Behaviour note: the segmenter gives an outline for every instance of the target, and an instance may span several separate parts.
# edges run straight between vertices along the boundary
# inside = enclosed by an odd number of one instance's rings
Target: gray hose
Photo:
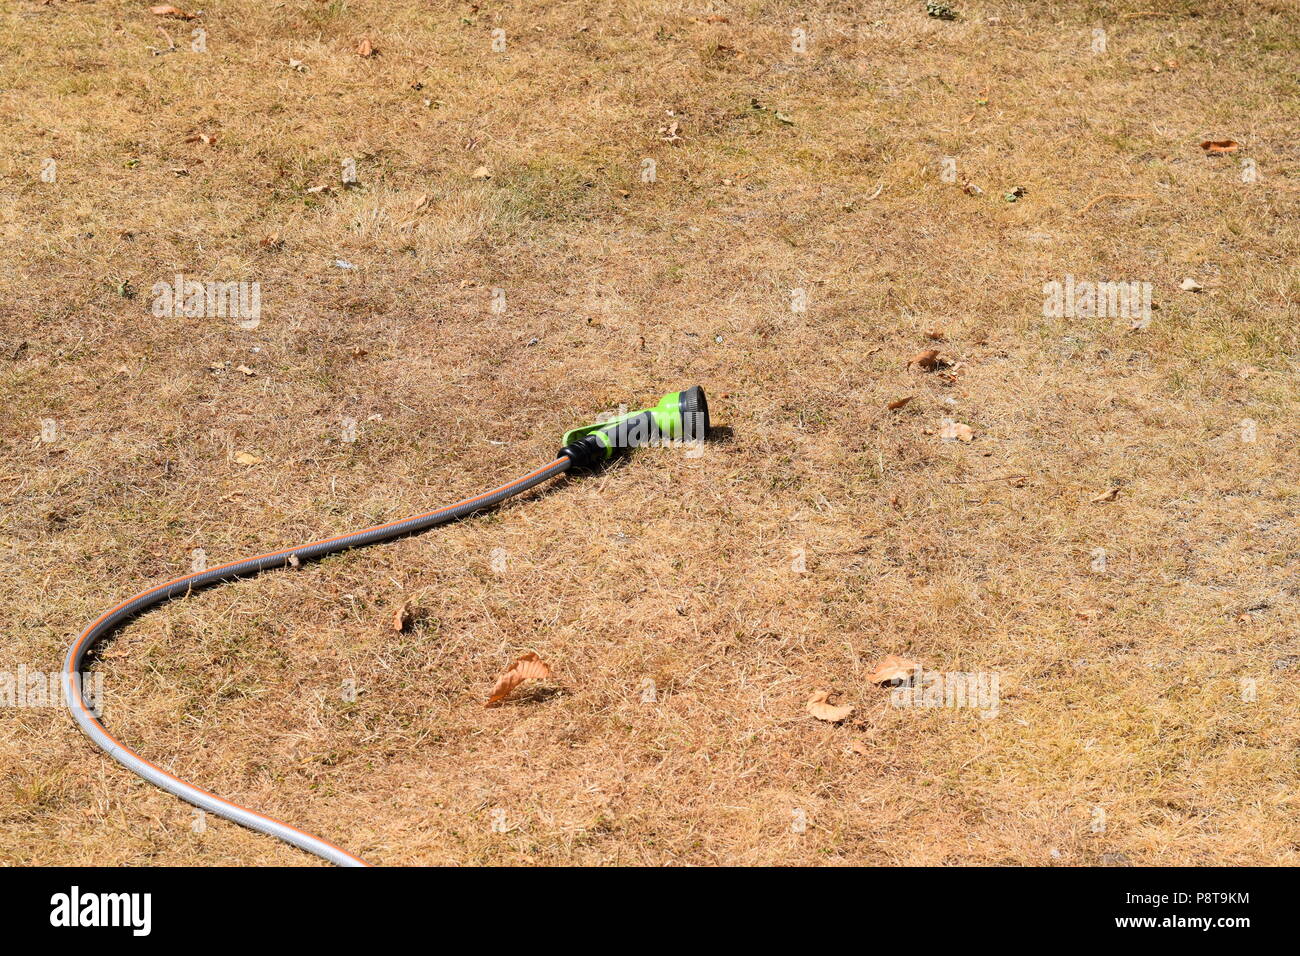
[[[341,866],[366,866],[364,861],[329,842],[214,795],[180,779],[150,763],[111,736],[87,707],[77,678],[86,657],[99,642],[132,617],[164,601],[210,586],[288,564],[316,559],[348,549],[386,541],[484,510],[566,471],[572,460],[563,456],[548,465],[499,488],[445,508],[341,536],[230,563],[170,581],[144,591],[110,609],[84,630],[68,651],[62,676],[65,702],[82,730],[106,753],[132,772],[161,788],[205,810],[249,828],[278,838]]]

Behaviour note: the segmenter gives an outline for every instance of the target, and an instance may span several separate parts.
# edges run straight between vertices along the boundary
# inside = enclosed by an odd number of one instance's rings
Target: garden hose
[[[552,463],[488,492],[447,507],[363,530],[198,571],[148,589],[106,611],[82,632],[67,652],[62,678],[65,701],[78,725],[108,755],[140,777],[206,811],[281,840],[341,866],[366,866],[363,860],[329,842],[277,820],[224,799],[183,780],[148,761],[109,734],[82,696],[82,666],[95,647],[125,622],[148,609],[174,597],[264,571],[311,560],[408,535],[488,509],[574,467],[595,465],[620,450],[665,441],[704,440],[709,427],[707,402],[700,386],[667,395],[656,408],[635,412],[566,433],[564,446]]]

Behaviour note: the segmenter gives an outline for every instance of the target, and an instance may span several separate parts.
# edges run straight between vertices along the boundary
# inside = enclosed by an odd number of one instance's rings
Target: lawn
[[[1293,864],[1300,862],[1300,389],[1300,7],[1283,0],[1123,0],[1114,3],[951,0],[952,20],[927,14],[926,2],[395,2],[219,0],[157,16],[145,0],[12,0],[0,16],[0,675],[54,673],[85,624],[143,587],[212,565],[419,513],[486,490],[551,461],[566,429],[696,383],[708,390],[716,431],[705,449],[646,448],[594,474],[571,474],[484,515],[414,537],[216,588],[157,609],[121,630],[97,659],[109,731],[176,776],[317,834],[377,864]],[[0,864],[317,864],[316,858],[209,815],[137,779],[94,747],[59,703],[32,694],[0,710]],[[868,678],[891,653],[941,677],[984,675],[997,706],[899,706],[901,694]],[[531,651],[552,671],[485,709],[497,675]],[[180,283],[243,283],[224,309],[175,307]],[[805,705],[820,690],[854,711],[838,722],[815,719]],[[1141,290],[1131,310],[1085,291],[1101,281]]]

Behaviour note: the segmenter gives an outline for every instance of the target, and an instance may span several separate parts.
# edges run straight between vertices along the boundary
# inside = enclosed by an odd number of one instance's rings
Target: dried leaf
[[[913,661],[891,654],[879,662],[875,670],[867,679],[870,683],[881,684],[889,684],[909,681],[914,673],[920,669],[921,665]]]
[[[202,143],[211,146],[215,146],[217,138],[216,134],[199,133],[186,138],[184,142],[188,144]]]
[[[913,356],[907,363],[907,368],[914,364],[925,371],[932,371],[940,366],[939,351],[935,349],[928,349]]]
[[[806,710],[808,714],[817,719],[828,722],[837,723],[846,719],[853,713],[854,707],[848,704],[834,705],[828,703],[830,692],[826,691],[818,691],[811,696],[806,705]]]
[[[1180,289],[1184,291],[1195,292],[1202,291],[1203,287],[1194,277],[1184,277],[1180,283]]]
[[[361,41],[356,49],[356,55],[365,58],[369,58],[379,54],[368,37],[364,37]]]
[[[256,374],[254,370],[245,365],[242,364],[236,367],[235,371],[242,373],[246,376],[251,377]]]
[[[550,668],[536,653],[530,652],[518,658],[510,668],[499,676],[484,706],[491,707],[500,703],[517,687],[525,681],[531,679],[547,679],[551,672]]]
[[[191,20],[195,19],[197,15],[188,13],[172,5],[157,5],[150,8],[150,11],[153,15],[163,17],[172,17],[184,20]]]
[[[246,451],[239,451],[234,456],[234,461],[239,464],[251,466],[260,463],[263,459]]]
[[[1200,145],[1206,154],[1219,154],[1237,151],[1240,148],[1238,142],[1231,140],[1222,140],[1220,141],[1204,141]]]
[[[913,400],[914,396],[907,396],[892,401],[888,403],[887,408],[890,410],[894,410],[901,409]]]
[[[968,425],[950,420],[942,424],[939,435],[942,440],[951,441],[960,441],[964,443],[970,443],[973,439],[973,429]]]
[[[1089,500],[1094,503],[1101,503],[1115,500],[1118,497],[1120,490],[1118,486],[1112,486]]]
[[[396,609],[392,623],[392,631],[399,633],[404,632],[411,621],[412,616],[409,602],[405,602]]]
[[[472,174],[472,178],[478,180],[486,180],[491,178],[492,174],[490,169],[486,165],[482,165],[477,167]]]

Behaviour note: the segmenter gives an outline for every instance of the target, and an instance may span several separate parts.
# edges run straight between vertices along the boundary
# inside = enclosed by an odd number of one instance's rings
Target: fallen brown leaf
[[[914,396],[908,396],[891,401],[886,407],[890,410],[894,410],[901,409],[913,400]]]
[[[165,17],[172,17],[184,20],[191,20],[195,19],[197,15],[186,12],[172,5],[157,5],[150,8],[150,13],[156,16]]]
[[[1201,148],[1208,154],[1220,154],[1239,150],[1239,145],[1236,141],[1230,140],[1223,140],[1221,141],[1205,141],[1200,144]]]
[[[807,713],[819,720],[835,723],[845,720],[853,713],[854,707],[848,704],[834,705],[828,703],[830,692],[826,691],[817,691],[809,699],[806,705]]]
[[[1114,500],[1118,497],[1120,490],[1118,486],[1112,486],[1089,500],[1093,503],[1100,503]]]
[[[261,458],[245,451],[239,451],[234,456],[234,461],[239,464],[251,466],[259,463],[263,460]]]
[[[486,166],[478,166],[471,175],[471,178],[479,180],[486,180],[492,177],[491,170]]]
[[[409,624],[412,616],[409,602],[404,602],[396,609],[392,623],[392,631],[399,633],[404,632]]]
[[[875,670],[867,679],[871,683],[882,684],[898,682],[904,682],[910,680],[914,672],[920,670],[921,665],[913,661],[891,654],[880,661]]]
[[[940,365],[939,351],[934,349],[930,349],[921,352],[909,359],[907,366],[915,364],[924,371],[932,371]]]
[[[938,435],[942,440],[951,441],[960,441],[964,443],[970,443],[973,439],[973,429],[968,425],[954,421],[946,421],[942,425]]]
[[[371,41],[368,37],[364,37],[361,41],[356,49],[356,55],[364,58],[368,58],[377,55],[379,51],[375,49]]]
[[[517,687],[525,681],[531,679],[547,679],[551,673],[550,667],[532,651],[518,658],[510,668],[499,676],[484,706],[492,707],[500,703]]]

